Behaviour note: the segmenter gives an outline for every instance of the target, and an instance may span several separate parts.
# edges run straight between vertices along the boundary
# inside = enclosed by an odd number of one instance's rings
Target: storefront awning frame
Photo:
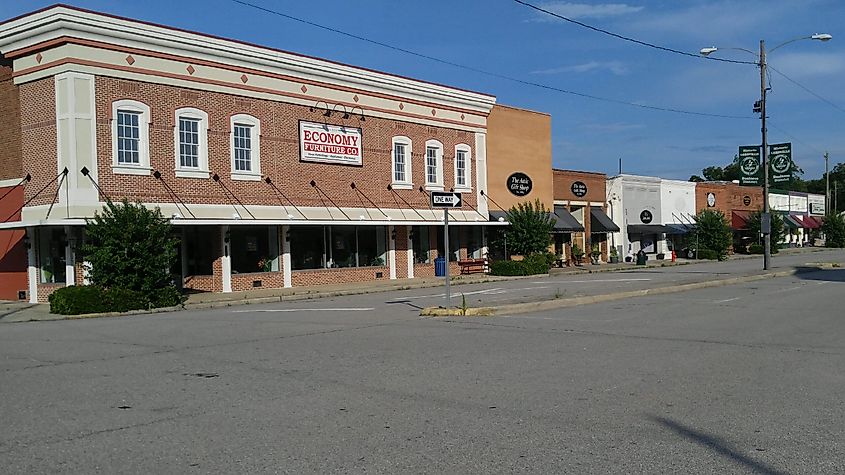
[[[620,232],[621,230],[604,211],[600,207],[590,206],[591,228],[591,233],[611,233]]]

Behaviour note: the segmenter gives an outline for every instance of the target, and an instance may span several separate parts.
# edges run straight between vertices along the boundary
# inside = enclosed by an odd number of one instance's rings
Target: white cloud
[[[555,1],[540,3],[538,6],[553,13],[573,19],[586,18],[601,18],[612,17],[636,13],[644,9],[642,6],[634,6],[622,3],[596,4],[568,3],[568,2]],[[561,21],[554,17],[542,12],[537,12],[539,16],[534,21]]]
[[[564,66],[540,70],[532,71],[531,74],[542,74],[547,75],[569,73],[586,73],[596,71],[606,70],[615,75],[624,75],[630,72],[624,63],[617,61],[609,61],[605,62],[593,61],[588,62],[576,65]]]
[[[840,54],[808,52],[794,53],[783,53],[779,51],[768,58],[768,63],[779,71],[793,78],[830,75],[835,74],[840,74],[845,72],[845,58]]]

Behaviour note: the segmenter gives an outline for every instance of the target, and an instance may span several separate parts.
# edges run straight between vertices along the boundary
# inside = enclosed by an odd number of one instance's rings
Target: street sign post
[[[462,197],[461,193],[449,192],[439,192],[435,191],[431,193],[431,204],[432,208],[442,208],[444,211],[444,233],[445,267],[445,290],[446,308],[450,308],[450,299],[451,301],[450,288],[449,255],[450,250],[449,245],[449,208],[460,208],[462,204]]]

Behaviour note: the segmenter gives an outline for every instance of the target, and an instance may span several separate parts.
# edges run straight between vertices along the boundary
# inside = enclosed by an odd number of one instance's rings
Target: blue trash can
[[[435,277],[445,277],[446,273],[446,261],[445,257],[438,257],[434,259],[435,267]]]

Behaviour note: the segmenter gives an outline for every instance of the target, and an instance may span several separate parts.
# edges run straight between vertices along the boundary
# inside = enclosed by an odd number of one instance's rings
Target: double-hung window
[[[132,100],[120,100],[112,103],[112,149],[113,153],[112,168],[114,173],[123,174],[139,174],[146,175],[150,174],[149,140],[150,109],[146,104]]]
[[[392,138],[392,184],[394,188],[401,189],[412,189],[412,184],[411,165],[412,153],[411,140],[407,137],[398,136]]]
[[[443,189],[443,148],[441,143],[435,140],[430,140],[426,142],[425,163],[425,179],[426,187],[432,189]]]
[[[203,111],[191,108],[181,108],[176,111],[175,118],[175,124],[174,145],[176,153],[176,176],[188,178],[209,178],[207,153],[208,145],[207,131],[208,127],[208,115]]]
[[[471,150],[468,145],[460,144],[455,147],[454,175],[455,179],[454,188],[469,191],[471,188]]]
[[[260,122],[256,117],[240,114],[231,117],[231,144],[232,178],[244,180],[261,180],[260,161]]]

